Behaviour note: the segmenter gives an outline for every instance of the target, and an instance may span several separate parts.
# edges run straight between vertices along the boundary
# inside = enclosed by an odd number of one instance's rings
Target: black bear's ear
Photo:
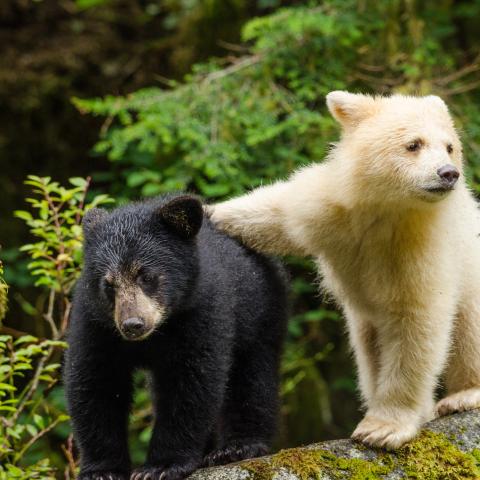
[[[183,195],[172,199],[160,208],[157,212],[161,217],[163,221],[181,237],[187,239],[193,238],[198,232],[201,226],[203,218],[203,210],[201,202],[195,197],[187,195]]]
[[[96,225],[97,225],[109,214],[105,209],[97,208],[92,208],[86,212],[83,218],[82,224],[84,235],[85,236],[92,232]]]

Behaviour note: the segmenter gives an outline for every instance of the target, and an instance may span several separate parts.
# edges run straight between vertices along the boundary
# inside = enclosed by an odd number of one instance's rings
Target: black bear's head
[[[84,274],[100,302],[109,312],[108,319],[113,321],[124,338],[131,340],[141,340],[147,337],[175,311],[188,305],[188,295],[196,279],[198,268],[196,238],[203,221],[202,203],[195,197],[188,195],[171,195],[144,202],[134,203],[108,212],[102,209],[92,209],[84,216],[83,227],[85,240],[84,251],[85,261]]]

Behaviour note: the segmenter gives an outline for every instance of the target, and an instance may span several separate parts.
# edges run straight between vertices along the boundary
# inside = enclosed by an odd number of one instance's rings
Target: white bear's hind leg
[[[476,299],[480,297],[480,283],[476,295],[472,294],[470,302],[462,302],[461,309],[454,328],[452,351],[445,377],[448,395],[437,403],[436,410],[437,415],[446,415],[451,413],[480,408],[480,302]]]
[[[462,390],[452,394],[439,401],[436,406],[436,411],[439,416],[447,415],[451,413],[460,412],[480,408],[480,387],[478,388],[474,388]]]

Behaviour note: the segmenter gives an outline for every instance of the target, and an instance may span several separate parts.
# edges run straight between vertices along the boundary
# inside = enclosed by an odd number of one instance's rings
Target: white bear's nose
[[[460,175],[458,169],[454,166],[450,164],[446,164],[438,169],[437,173],[446,187],[452,188],[454,186]]]

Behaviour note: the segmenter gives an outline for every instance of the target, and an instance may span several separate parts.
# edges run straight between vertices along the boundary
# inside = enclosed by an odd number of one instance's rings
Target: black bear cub
[[[84,268],[75,290],[64,373],[67,399],[81,460],[80,479],[102,480],[166,480],[183,479],[200,466],[221,464],[265,454],[274,433],[278,406],[278,368],[286,322],[286,288],[283,270],[272,260],[249,250],[215,229],[203,213],[201,202],[190,195],[169,195],[152,200],[128,205],[109,212],[93,208],[84,218]],[[132,373],[138,367],[150,371],[155,421],[145,465],[131,473],[127,436],[128,415],[132,396]]]

